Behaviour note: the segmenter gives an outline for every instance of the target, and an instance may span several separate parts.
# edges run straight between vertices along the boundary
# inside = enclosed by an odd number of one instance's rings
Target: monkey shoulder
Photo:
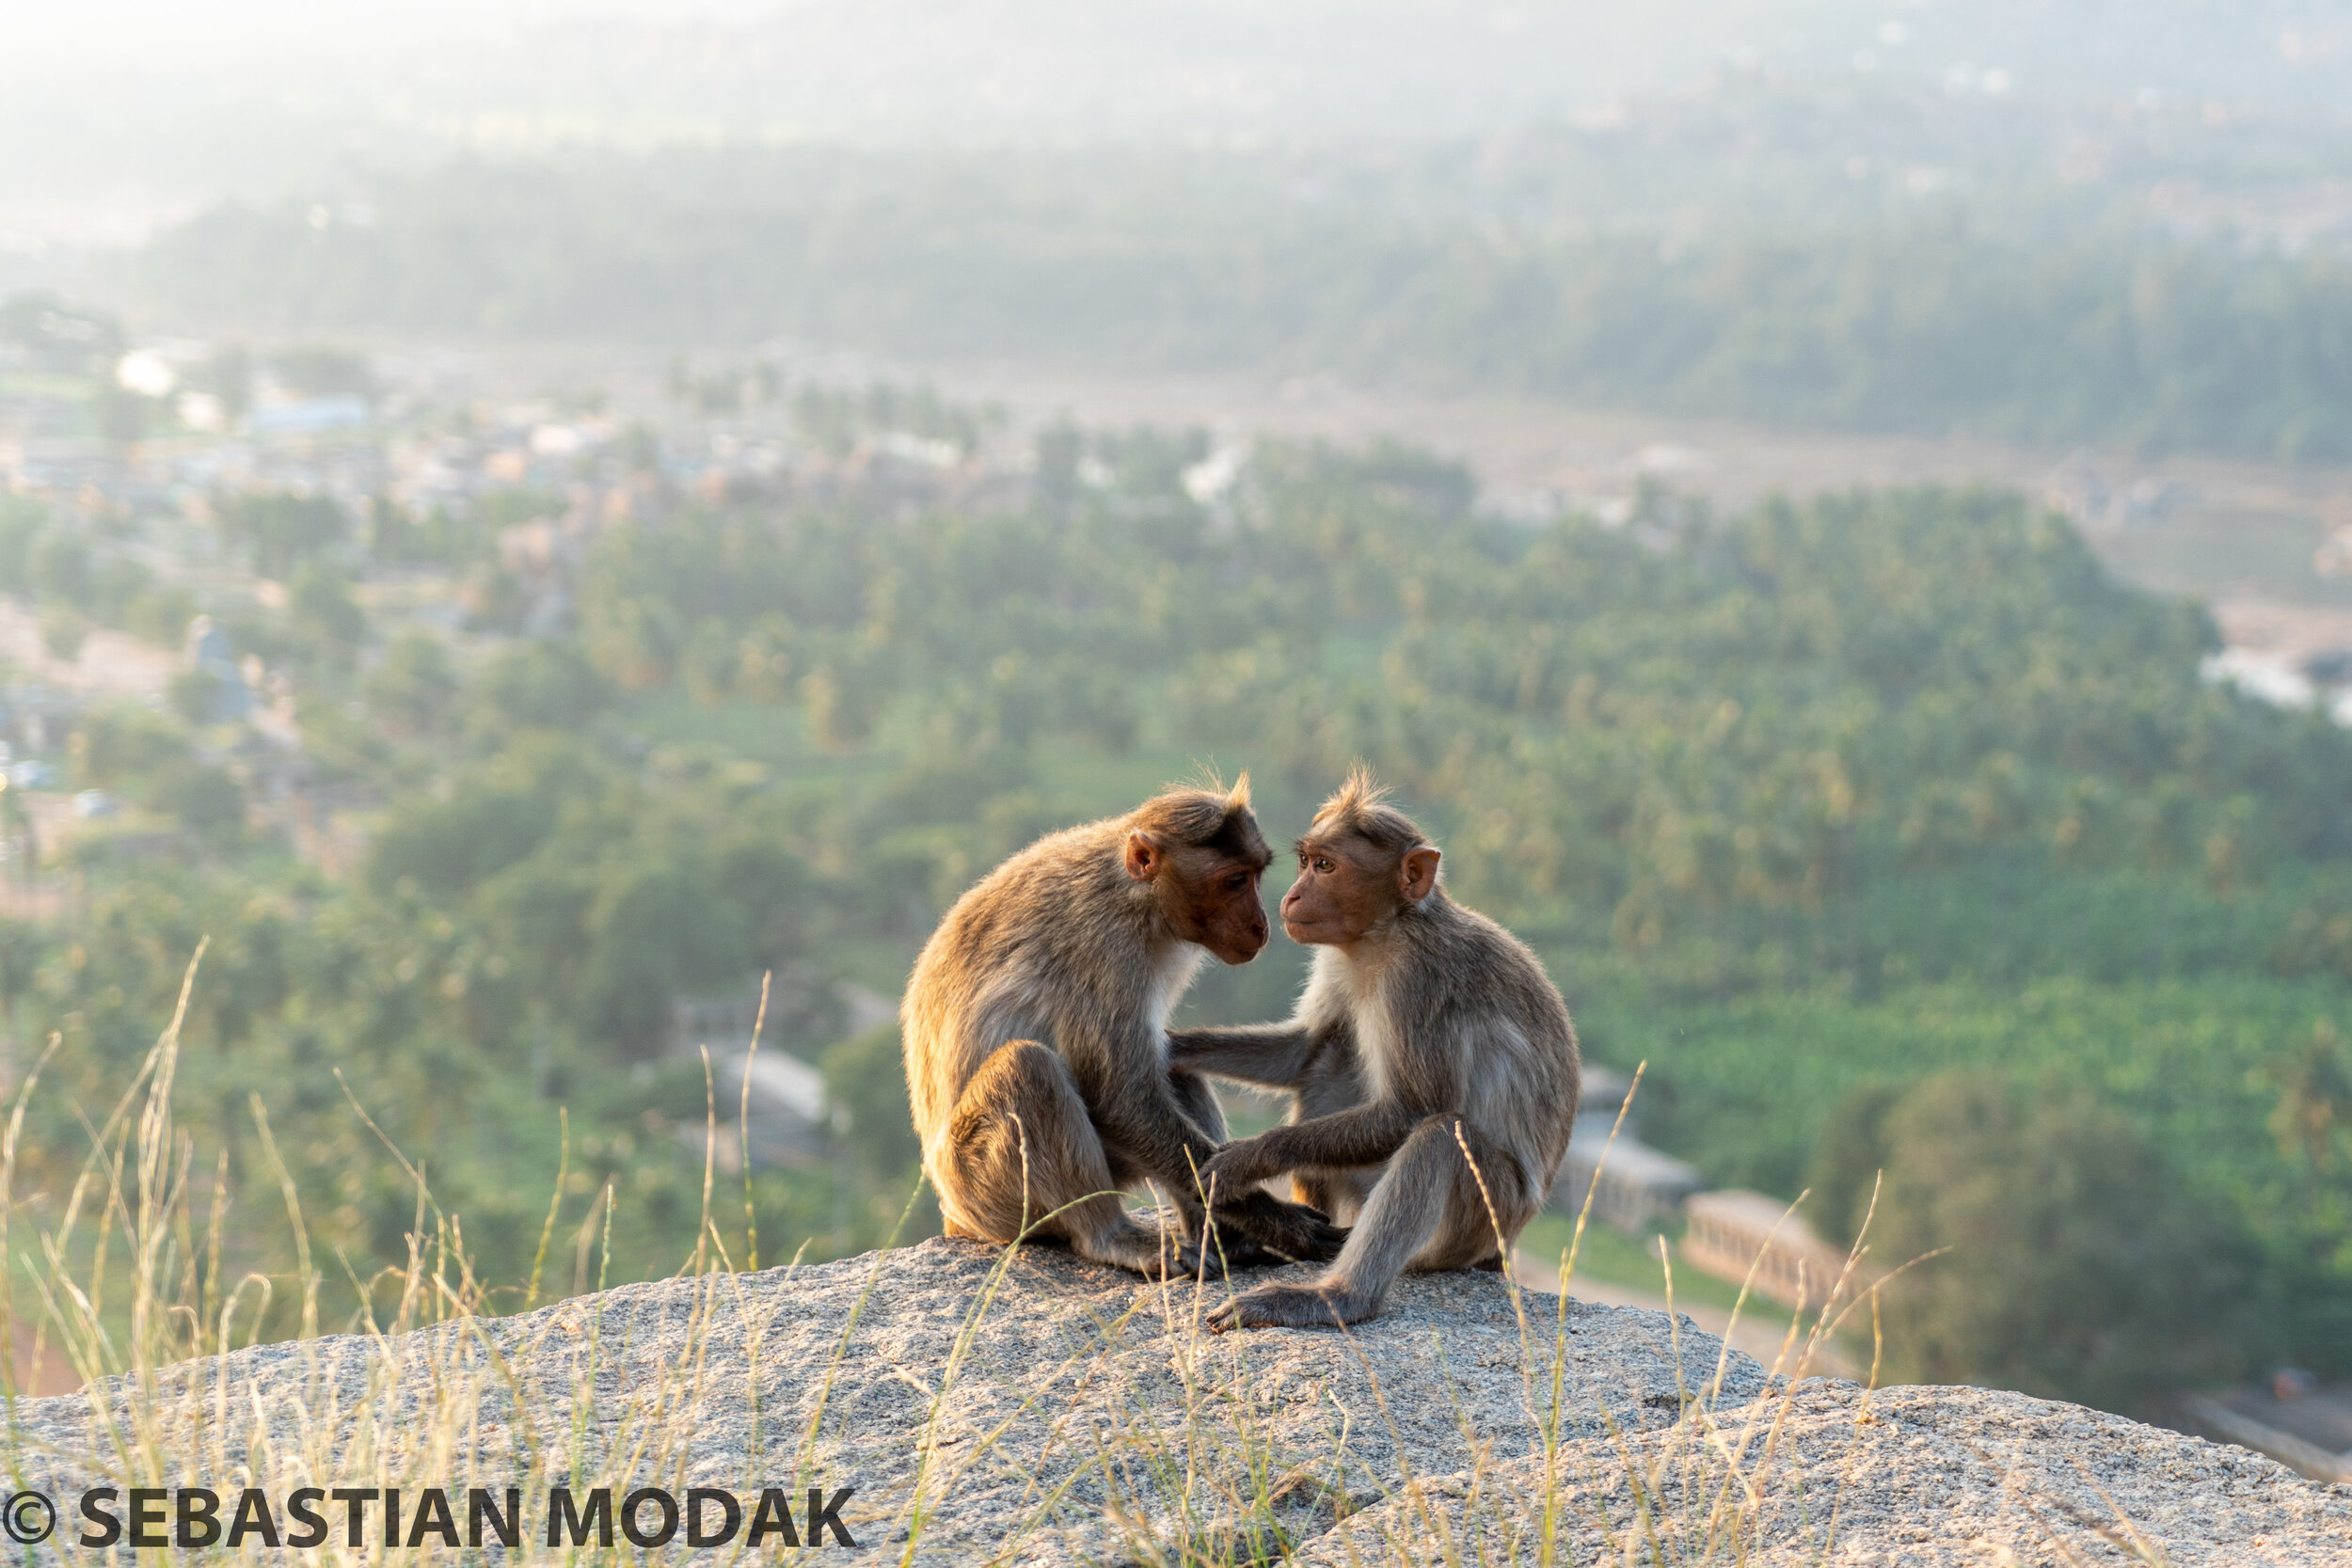
[[[1490,917],[1450,900],[1422,932],[1423,970],[1430,983],[1421,991],[1429,1013],[1469,1025],[1479,1020],[1502,1020],[1535,1045],[1572,1045],[1572,1027],[1565,1002],[1536,955],[1524,942]]]
[[[955,900],[930,939],[917,966],[937,957],[949,959],[956,972],[1009,968],[1090,969],[1129,957],[1143,932],[1133,887],[1119,867],[1115,845],[1091,842],[1089,828],[1069,830],[1041,840],[1003,863]]]
[[[1013,920],[1034,920],[1040,909],[1061,911],[1073,904],[1091,907],[1124,891],[1125,877],[1120,872],[1116,843],[1099,837],[1090,827],[1064,831],[1039,840],[1001,863],[964,892],[951,907],[942,926],[965,925],[989,930]]]

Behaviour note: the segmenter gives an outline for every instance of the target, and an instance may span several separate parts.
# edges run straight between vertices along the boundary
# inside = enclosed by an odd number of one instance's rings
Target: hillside
[[[1354,760],[1380,769],[1444,847],[1452,889],[1530,941],[1564,988],[1593,1059],[1645,1078],[1644,1135],[1732,1184],[1850,1216],[1885,1168],[1896,1257],[1964,1243],[1968,1261],[1930,1266],[1938,1322],[1889,1320],[1889,1366],[1915,1382],[1984,1382],[2117,1409],[2291,1366],[2346,1372],[2352,825],[2340,807],[2352,735],[2204,680],[2211,621],[2116,582],[2064,521],[2001,495],[1920,490],[1768,502],[1728,517],[1654,488],[1624,518],[1517,526],[1477,514],[1468,472],[1397,447],[1216,449],[1205,434],[1049,428],[1022,451],[931,396],[771,388],[748,402],[566,454],[534,451],[532,425],[458,430],[427,410],[388,459],[481,465],[472,511],[264,493],[224,499],[205,537],[154,524],[149,543],[288,573],[283,604],[209,600],[235,657],[262,661],[272,725],[97,702],[14,738],[52,778],[14,839],[30,900],[0,935],[0,987],[23,1067],[60,1041],[28,1106],[15,1178],[24,1193],[70,1193],[92,1152],[85,1112],[125,1094],[207,936],[178,1071],[199,1168],[302,1199],[297,1229],[250,1202],[230,1212],[203,1289],[333,1256],[321,1315],[350,1323],[372,1272],[405,1264],[422,1166],[504,1309],[583,1290],[610,1194],[612,1282],[667,1275],[699,1242],[708,1153],[730,1179],[719,1224],[734,1258],[843,1257],[892,1235],[914,1180],[895,1033],[844,1040],[833,981],[892,996],[940,912],[987,867],[1045,831],[1117,811],[1203,764],[1252,770],[1268,836],[1282,842]],[[818,1064],[851,1131],[831,1160],[755,1171],[736,1203],[737,1110],[693,1048],[726,1070],[767,973],[780,977],[767,1043]],[[46,617],[126,626],[174,592],[129,546],[19,503],[0,562]],[[1252,966],[1204,974],[1187,1016],[1264,1019],[1289,1006],[1301,950],[1281,942]],[[168,826],[60,844],[71,791],[97,791]],[[674,1039],[680,1000],[739,1006],[744,1027]],[[1937,1107],[1973,1106],[1968,1139],[1891,1140],[1887,1129],[1958,1126]],[[461,596],[475,609],[462,629],[403,609]],[[296,1292],[279,1289],[266,1329],[293,1333]]]
[[[1402,193],[1363,169],[1214,159],[1001,158],[742,151],[500,165],[468,161],[373,185],[363,225],[314,223],[309,199],[214,208],[167,231],[123,266],[122,294],[168,320],[215,324],[283,341],[320,337],[751,345],[775,340],[899,355],[1044,360],[1138,372],[1253,369],[1842,429],[1962,433],[2039,442],[2100,441],[2294,458],[2345,457],[2347,274],[2339,250],[2244,255],[2150,230],[2130,207],[2111,220],[1903,204],[1796,230],[1772,213],[1722,214],[1693,233],[1654,214],[1612,214],[1615,198],[1586,189],[1590,133],[1531,134],[1500,177],[1467,153],[1431,166]]]

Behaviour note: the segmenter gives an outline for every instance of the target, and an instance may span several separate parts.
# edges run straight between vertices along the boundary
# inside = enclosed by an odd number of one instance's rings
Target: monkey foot
[[[1239,1269],[1278,1265],[1296,1260],[1232,1231],[1228,1227],[1220,1227],[1212,1241],[1203,1245],[1202,1250],[1210,1259],[1210,1273],[1223,1274]]]
[[[1331,1328],[1375,1316],[1378,1304],[1362,1302],[1348,1291],[1269,1284],[1248,1291],[1215,1308],[1205,1320],[1212,1332],[1222,1333],[1234,1328],[1265,1327]]]
[[[1076,1244],[1073,1248],[1091,1260],[1133,1271],[1153,1280],[1196,1278],[1203,1273],[1203,1253],[1200,1244],[1171,1231],[1164,1235],[1134,1226],[1097,1241]],[[1221,1277],[1224,1273],[1214,1246],[1206,1254],[1206,1273]]]

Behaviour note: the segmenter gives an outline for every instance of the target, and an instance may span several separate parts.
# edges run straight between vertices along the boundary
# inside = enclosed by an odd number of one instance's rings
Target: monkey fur
[[[1216,1209],[1222,1247],[1207,1247],[1198,1174],[1227,1137],[1222,1112],[1203,1077],[1169,1069],[1166,1021],[1208,951],[1229,963],[1248,962],[1269,940],[1259,880],[1271,858],[1248,804],[1247,776],[1233,788],[1170,790],[1124,816],[1055,832],[1011,857],[957,900],[916,960],[901,1010],[911,1106],[947,1233],[1009,1243],[1025,1233],[1063,1241],[1083,1257],[1157,1276],[1216,1260],[1325,1259],[1334,1256],[1344,1235],[1310,1210],[1238,1186]],[[1148,1180],[1178,1220],[1172,1245],[1130,1217],[1117,1192]]]
[[[1264,1283],[1232,1299],[1211,1316],[1211,1327],[1329,1326],[1375,1316],[1401,1271],[1503,1266],[1516,1235],[1542,1208],[1566,1148],[1580,1100],[1580,1055],[1569,1012],[1532,951],[1494,922],[1452,901],[1438,881],[1438,852],[1360,768],[1320,810],[1296,846],[1301,874],[1281,905],[1286,932],[1315,948],[1311,972],[1292,1020],[1265,1025],[1179,1031],[1170,1037],[1175,1067],[1292,1095],[1289,1123],[1226,1147],[1207,1166],[1216,1196],[1290,1172],[1296,1196],[1353,1228],[1335,1263],[1311,1284]]]

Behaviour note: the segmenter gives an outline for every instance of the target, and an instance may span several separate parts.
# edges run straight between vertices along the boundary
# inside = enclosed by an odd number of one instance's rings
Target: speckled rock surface
[[[1300,1553],[1301,1562],[1323,1565],[1425,1561],[1427,1541],[1446,1540],[1461,1561],[1543,1561],[1542,1505],[1549,1468],[1556,1523],[1549,1560],[1579,1564],[1667,1561],[2005,1568],[2021,1564],[2330,1565],[2352,1563],[2352,1488],[2311,1482],[2266,1457],[2068,1404],[1970,1387],[1897,1386],[1870,1393],[1851,1383],[1814,1379],[1715,1416],[1615,1445],[1566,1444],[1549,1467],[1540,1460],[1505,1461],[1482,1477],[1449,1476],[1341,1522]]]
[[[18,1406],[14,1454],[23,1482],[59,1497],[60,1534],[35,1555],[72,1560],[72,1499],[87,1485],[402,1488],[412,1511],[423,1487],[520,1486],[534,1556],[549,1484],[725,1488],[752,1501],[763,1487],[856,1489],[840,1514],[859,1546],[812,1554],[821,1560],[898,1560],[961,1563],[1217,1561],[1282,1546],[1320,1562],[1442,1560],[1447,1541],[1486,1543],[1490,1560],[1534,1560],[1548,1474],[1573,1562],[1606,1555],[1646,1472],[1667,1530],[1700,1530],[1735,1468],[1762,1499],[1735,1521],[1752,1561],[1819,1560],[1828,1497],[1839,1499],[1829,1561],[2058,1562],[2050,1529],[2084,1560],[2122,1560],[2099,1541],[2095,1481],[2176,1561],[2352,1561],[2352,1494],[2300,1481],[2266,1460],[2065,1406],[1960,1388],[1882,1391],[1863,1425],[1853,1386],[1814,1381],[1776,1392],[1756,1363],[1663,1314],[1511,1294],[1498,1275],[1464,1274],[1406,1279],[1382,1318],[1348,1332],[1205,1334],[1197,1316],[1223,1287],[1156,1286],[1041,1248],[1010,1259],[975,1243],[935,1241],[831,1265],[633,1285],[510,1320],[461,1322],[393,1338],[343,1337],[264,1347],[169,1370],[148,1393],[126,1386]]]

